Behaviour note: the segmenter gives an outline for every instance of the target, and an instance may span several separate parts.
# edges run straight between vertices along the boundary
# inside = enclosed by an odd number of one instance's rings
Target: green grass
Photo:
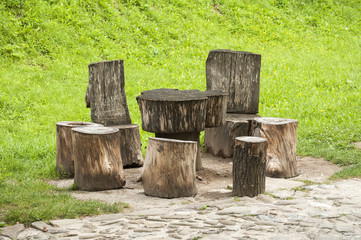
[[[68,192],[60,191],[45,184],[42,180],[57,178],[55,170],[55,124],[59,121],[90,121],[90,110],[85,107],[84,98],[88,80],[88,63],[105,60],[124,59],[127,100],[133,123],[140,124],[140,115],[135,98],[142,91],[160,87],[205,90],[205,62],[209,51],[213,49],[226,49],[250,51],[262,55],[260,104],[260,116],[267,116],[299,119],[297,154],[323,158],[346,167],[333,178],[361,177],[361,151],[352,146],[352,142],[361,141],[361,107],[360,94],[361,56],[360,52],[361,36],[361,4],[356,0],[337,1],[325,0],[257,0],[249,3],[232,0],[155,1],[151,0],[7,0],[0,3],[0,220],[10,224],[17,221],[28,223],[35,220],[68,217],[114,211],[114,206],[91,202],[79,202],[70,197]],[[145,148],[150,133],[141,132],[142,142]],[[31,198],[35,205],[29,204]]]

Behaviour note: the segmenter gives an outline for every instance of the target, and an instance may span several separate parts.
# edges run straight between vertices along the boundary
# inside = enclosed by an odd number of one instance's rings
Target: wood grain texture
[[[197,192],[197,188],[195,182],[196,173],[195,169],[195,165],[197,150],[197,143],[193,141],[186,141],[158,138],[149,138],[148,146],[144,166],[144,170],[142,176],[143,185],[145,194],[156,197],[167,198],[187,197],[194,196]]]
[[[120,136],[119,129],[107,127],[89,127],[87,128],[73,128],[72,133],[74,160],[74,168],[75,172],[74,177],[74,182],[80,190],[91,191],[103,190],[120,188],[124,186],[126,181],[124,175],[120,149]]]
[[[207,96],[207,105],[206,120],[205,127],[208,128],[217,127],[223,125],[225,121],[225,117],[227,109],[228,95],[228,93],[222,91],[216,90],[209,90],[211,91],[206,91],[202,93],[206,96]]]
[[[207,90],[220,90],[229,93],[227,109],[227,113],[247,113],[254,114],[258,113],[260,81],[261,55],[248,52],[226,50],[221,49],[219,50],[213,50],[209,52],[206,64],[206,72]]]
[[[91,118],[93,122],[102,124],[106,126],[115,125],[131,124],[131,121],[127,104],[125,92],[124,65],[123,60],[117,60],[113,61],[107,61],[89,64],[89,81],[85,99],[87,107],[91,107]]]
[[[170,133],[172,134],[157,133],[156,132],[155,137],[160,138],[174,139],[188,141],[193,141],[197,142],[197,150],[196,167],[196,171],[198,171],[202,169],[201,150],[200,146],[200,142],[199,135],[200,137],[200,132],[193,132],[189,133]]]
[[[253,121],[252,121],[255,117],[259,117],[259,115],[251,114],[225,114],[225,123],[219,127],[211,128],[206,128],[205,131],[204,140],[206,151],[210,153],[215,156],[226,157],[228,158],[233,157],[234,149],[235,138],[239,136],[250,136],[254,133],[253,126]]]
[[[244,196],[253,197],[258,195],[264,193],[265,189],[265,178],[266,166],[267,158],[266,160],[267,148],[267,139],[259,137],[237,137],[235,140],[234,156],[233,167],[232,176],[233,174],[233,195],[242,197]]]
[[[268,141],[267,160],[267,168],[266,172],[267,176],[271,177],[284,178],[289,178],[294,177],[298,175],[297,164],[296,148],[297,144],[297,131],[298,121],[293,119],[275,118],[268,118],[265,117],[261,118],[255,118],[255,123],[256,123],[254,136],[266,137]]]
[[[127,168],[130,167],[142,167],[144,162],[141,150],[141,142],[140,138],[139,125],[134,124],[130,124],[128,125],[124,125],[110,126],[117,129],[118,129],[120,133],[120,147],[122,159],[123,167]]]
[[[58,173],[61,178],[70,178],[74,177],[74,163],[73,150],[72,133],[71,129],[75,127],[96,126],[101,126],[103,125],[87,122],[63,121],[56,123],[56,168]]]

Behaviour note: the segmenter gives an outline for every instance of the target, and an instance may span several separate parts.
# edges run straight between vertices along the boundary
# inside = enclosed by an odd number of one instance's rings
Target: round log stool
[[[242,197],[245,196],[253,197],[258,195],[264,193],[265,189],[265,177],[266,165],[267,143],[267,139],[259,137],[238,137],[235,139],[234,156],[233,169],[232,173],[233,177],[233,195]]]
[[[84,127],[82,128],[72,128],[73,134],[72,132],[74,159],[74,171],[75,169],[74,181],[75,185],[81,190],[91,191],[113,189],[120,188],[125,185],[125,177],[124,175],[120,149],[120,141],[119,130],[115,128],[105,127]]]
[[[149,138],[143,173],[142,178],[145,194],[156,197],[167,198],[187,197],[194,196],[197,192],[195,181],[196,173],[195,164],[197,153],[197,143],[194,141],[185,141],[172,139],[156,138]]]
[[[268,141],[267,158],[267,168],[266,173],[268,177],[289,178],[294,177],[298,175],[297,166],[296,146],[297,144],[297,131],[298,121],[293,119],[276,118],[266,117],[260,117],[254,119],[256,124],[255,131],[256,136],[266,137]]]
[[[127,168],[130,167],[142,167],[144,162],[141,150],[141,145],[139,129],[139,125],[135,124],[130,124],[128,125],[123,125],[111,126],[114,128],[118,129],[120,133],[119,135],[120,137],[120,147],[123,165],[123,167]]]
[[[103,125],[89,122],[63,121],[57,123],[56,124],[56,129],[57,133],[56,138],[56,169],[59,174],[60,178],[70,178],[74,177],[74,168],[73,147],[72,138],[71,133],[72,133],[71,129],[75,127],[96,126],[101,126]]]

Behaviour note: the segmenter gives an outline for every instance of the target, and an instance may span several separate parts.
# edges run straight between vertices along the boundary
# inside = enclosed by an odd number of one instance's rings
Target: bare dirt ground
[[[202,157],[203,170],[197,172],[197,178],[198,194],[193,197],[170,199],[164,199],[145,196],[141,183],[136,180],[141,176],[142,168],[136,168],[124,169],[127,183],[124,188],[120,189],[93,192],[79,191],[73,191],[72,194],[75,198],[83,200],[94,199],[110,203],[124,202],[129,204],[130,208],[126,211],[153,209],[159,207],[174,207],[175,205],[196,204],[203,205],[208,204],[213,201],[226,198],[231,197],[232,177],[232,158],[226,158],[216,157],[203,152]],[[299,176],[289,179],[266,178],[266,192],[272,193],[274,191],[281,189],[287,189],[300,186],[306,184],[301,180],[308,180],[317,183],[325,182],[333,174],[341,169],[340,167],[322,159],[309,157],[301,157],[298,161]],[[61,188],[70,186],[74,183],[72,179],[63,180],[50,181],[51,184],[56,185]]]

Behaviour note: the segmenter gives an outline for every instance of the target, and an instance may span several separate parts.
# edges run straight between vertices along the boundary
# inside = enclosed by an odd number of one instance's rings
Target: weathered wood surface
[[[74,168],[75,172],[74,177],[74,184],[81,190],[91,191],[113,189],[120,188],[125,185],[125,175],[124,175],[120,149],[120,136],[119,129],[107,127],[85,127],[81,128],[73,128],[72,133],[74,160]]]
[[[196,171],[198,171],[202,169],[201,150],[200,146],[200,142],[199,135],[200,137],[200,132],[193,132],[189,133],[173,133],[169,134],[157,133],[156,132],[155,137],[160,138],[174,139],[188,141],[193,141],[197,142],[197,148],[196,167]]]
[[[210,153],[215,156],[225,157],[228,158],[233,157],[234,149],[235,138],[239,136],[252,136],[254,131],[253,128],[253,120],[255,117],[259,117],[259,115],[251,114],[225,114],[225,124],[218,127],[212,128],[206,128],[205,131],[204,140],[206,151]]]
[[[74,165],[73,150],[72,133],[71,129],[75,127],[96,126],[103,126],[95,123],[85,122],[67,121],[63,121],[56,123],[56,133],[57,131],[56,140],[56,169],[59,174],[60,178],[72,178],[74,175]]]
[[[199,132],[204,130],[206,117],[207,103],[207,97],[202,95],[195,94],[191,91],[178,91],[170,89],[166,89],[160,90],[158,89],[153,91],[152,90],[144,92],[143,94],[137,97],[139,107],[141,114],[143,130],[156,133],[171,133],[194,132]]]
[[[237,137],[235,140],[234,156],[232,176],[233,176],[233,195],[242,197],[244,196],[253,197],[258,195],[264,193],[265,189],[265,178],[266,166],[267,158],[266,160],[267,150],[267,139],[259,137]]]
[[[120,133],[120,147],[123,165],[123,167],[142,167],[144,162],[141,150],[141,142],[140,138],[139,125],[134,124],[130,124],[128,125],[123,125],[111,126],[114,128],[118,129]]]
[[[255,114],[258,113],[260,81],[261,55],[248,52],[225,50],[214,50],[210,51],[206,63],[206,72],[207,90],[220,90],[229,93],[227,111],[229,113],[251,113]]]
[[[275,118],[261,117],[263,118],[255,118],[255,123],[256,123],[254,136],[266,137],[268,141],[267,160],[267,168],[266,173],[268,177],[289,178],[294,177],[298,175],[297,164],[296,148],[297,142],[297,131],[298,121],[293,119]]]
[[[202,93],[206,96],[207,96],[207,105],[206,120],[205,127],[208,128],[217,127],[223,125],[225,121],[226,110],[227,110],[228,93],[222,91],[216,90],[209,90],[211,91],[206,91]]]
[[[197,150],[197,143],[193,141],[184,141],[171,139],[155,138],[149,138],[148,146],[144,166],[144,170],[142,176],[142,180],[145,194],[156,197],[167,198],[188,197],[193,196],[197,193],[197,189],[195,181],[196,176],[195,165]]]
[[[87,107],[91,107],[91,118],[93,122],[102,124],[106,126],[115,125],[131,124],[131,121],[127,104],[125,92],[124,65],[123,60],[117,60],[113,61],[107,61],[89,64],[89,81],[85,99]]]

